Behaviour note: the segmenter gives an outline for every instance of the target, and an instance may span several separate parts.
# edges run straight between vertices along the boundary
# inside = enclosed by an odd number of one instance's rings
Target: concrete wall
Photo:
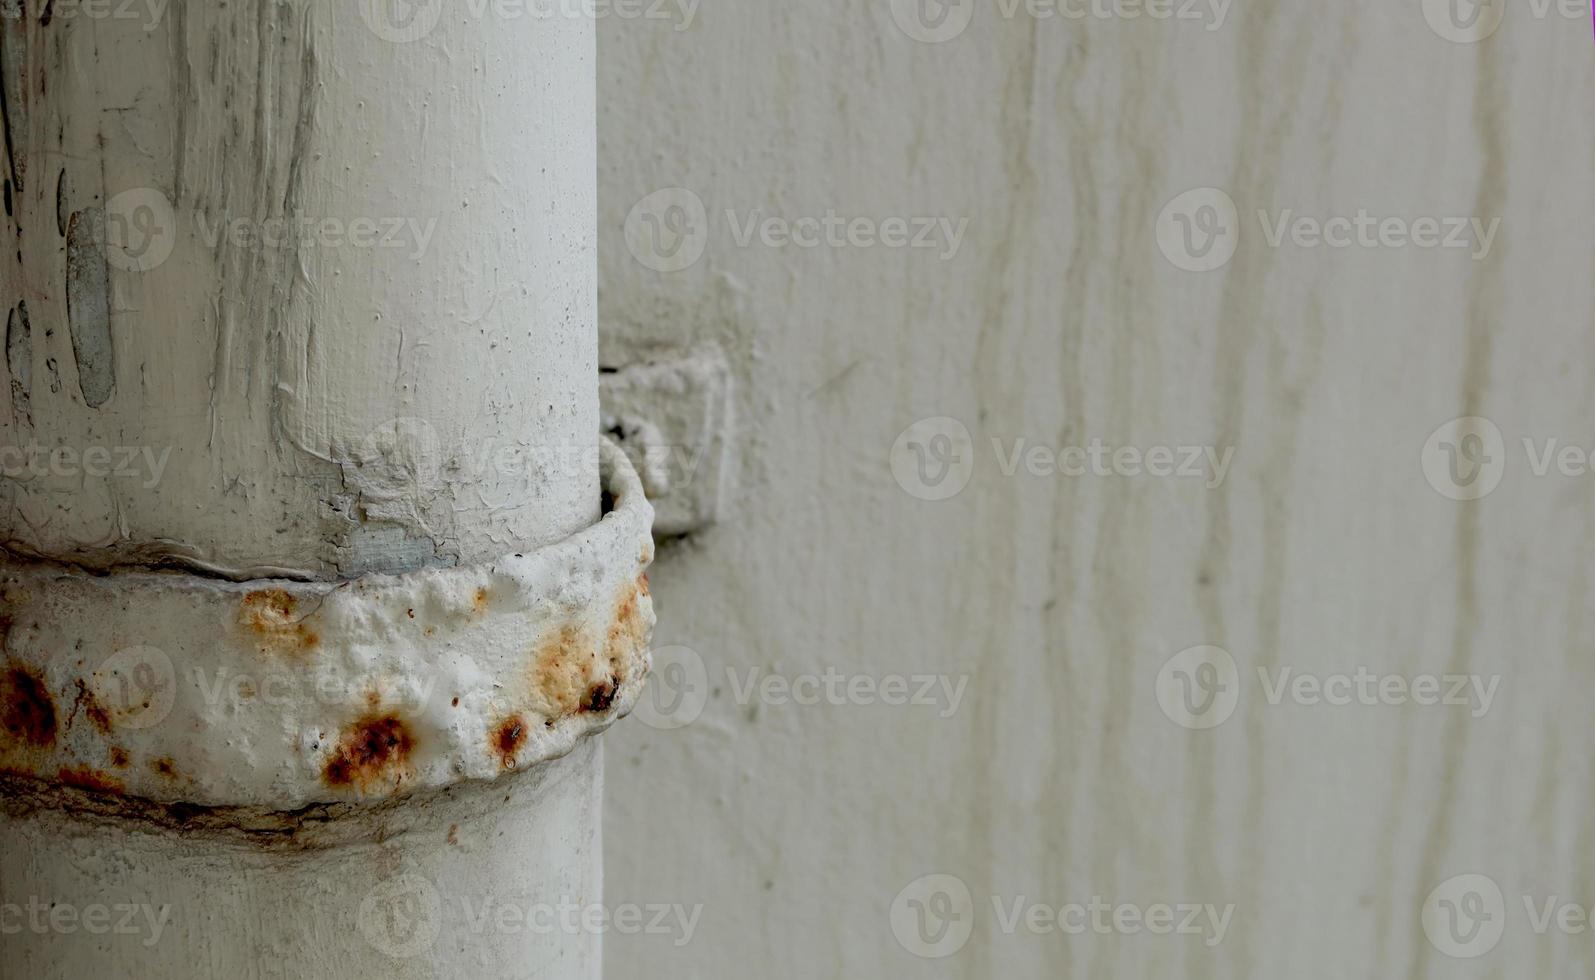
[[[992,0],[952,7],[939,31],[888,0],[705,2],[599,23],[601,357],[620,364],[651,345],[722,344],[738,374],[738,460],[719,526],[663,548],[653,577],[660,616],[661,710],[611,732],[606,810],[607,902],[702,904],[696,932],[609,936],[606,967],[613,978],[1584,976],[1592,939],[1558,923],[1563,903],[1595,903],[1588,713],[1595,480],[1570,456],[1536,473],[1538,455],[1592,444],[1594,73],[1589,12],[1524,2],[1465,31],[1419,0],[1174,5],[1196,19],[1056,14]],[[749,218],[824,219],[830,210],[896,241],[894,219],[945,218],[924,249],[875,243],[782,245],[781,228]],[[1017,439],[1029,447],[1133,447],[1144,455],[1140,474],[1051,474],[1042,455],[1003,471]],[[813,705],[741,688],[766,675],[822,681]],[[1209,450],[1229,467],[1163,477],[1161,448]],[[1003,926],[1016,909],[1062,908],[1071,932]],[[883,704],[894,677],[935,679],[929,704]],[[1103,934],[1067,906],[1096,900],[1134,908]],[[827,703],[825,671],[883,686]],[[1191,924],[1155,906],[1212,906]]]

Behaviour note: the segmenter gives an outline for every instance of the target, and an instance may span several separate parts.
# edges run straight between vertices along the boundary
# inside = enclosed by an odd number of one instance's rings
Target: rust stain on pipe
[[[53,745],[57,734],[58,722],[55,704],[43,680],[36,673],[18,666],[12,666],[0,678],[0,726],[11,741],[35,748],[45,748]]]
[[[362,790],[380,788],[390,783],[395,787],[402,784],[416,746],[415,739],[406,723],[395,714],[366,717],[346,730],[334,754],[325,766],[324,779],[329,786]]]
[[[297,616],[297,599],[285,590],[275,589],[252,592],[241,603],[239,620],[244,629],[255,637],[263,654],[277,654],[297,657],[316,649],[320,643],[320,635],[302,618]]]
[[[504,769],[509,770],[516,768],[516,759],[521,748],[526,744],[528,737],[527,725],[523,716],[517,715],[503,722],[494,733],[492,749],[500,757]]]

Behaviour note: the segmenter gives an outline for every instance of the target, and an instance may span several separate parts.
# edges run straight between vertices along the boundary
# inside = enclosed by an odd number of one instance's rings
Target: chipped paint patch
[[[80,389],[87,405],[98,409],[111,399],[116,389],[114,349],[111,336],[109,271],[103,244],[106,240],[105,214],[99,207],[75,212],[68,221],[66,258],[67,270],[66,281],[68,316],[73,350],[78,369]]]
[[[33,344],[30,319],[26,301],[21,301],[11,311],[8,317],[5,345],[7,366],[10,377],[11,398],[14,415],[26,424],[32,425],[31,397],[32,393]]]

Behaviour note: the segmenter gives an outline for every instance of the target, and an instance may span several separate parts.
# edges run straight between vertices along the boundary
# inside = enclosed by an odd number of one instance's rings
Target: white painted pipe
[[[557,540],[597,518],[597,475],[565,461],[597,446],[595,25],[586,17],[497,16],[495,5],[392,1],[0,0],[13,256],[1,265],[9,304],[9,398],[0,398],[0,423],[12,448],[112,452],[111,470],[67,457],[17,472],[0,486],[0,538],[12,551],[103,568],[160,562],[240,579],[276,575],[338,579],[429,564],[467,564]]]
[[[597,980],[601,974],[600,745],[590,740],[572,755],[505,784],[468,784],[454,791],[335,821],[296,841],[246,840],[227,830],[174,830],[127,819],[92,820],[49,810],[0,820],[0,977],[33,980],[214,980],[218,978],[350,978],[528,980]]]
[[[599,468],[595,304],[596,116],[592,19],[519,6],[356,0],[0,0],[7,217],[15,248],[0,251],[6,300],[6,390],[0,397],[0,541],[11,557],[0,592],[6,643],[0,678],[0,977],[597,977],[600,953],[599,754],[591,736],[629,709],[647,672],[649,507],[618,451]],[[601,479],[614,510],[600,521]]]

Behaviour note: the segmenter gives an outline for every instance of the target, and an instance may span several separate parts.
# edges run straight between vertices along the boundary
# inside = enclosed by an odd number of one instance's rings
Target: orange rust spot
[[[543,642],[534,656],[531,675],[532,694],[541,713],[551,718],[577,713],[585,701],[587,692],[598,675],[598,655],[591,642],[581,629],[573,625],[565,625],[553,631]]]
[[[607,629],[601,649],[595,647],[578,627],[571,625],[562,626],[545,639],[534,655],[531,680],[533,696],[546,716],[559,717],[579,712],[600,713],[610,710],[648,641],[648,622],[642,605],[649,593],[645,574],[624,588],[617,602],[614,617]]]
[[[57,778],[62,785],[97,793],[121,795],[126,791],[121,783],[107,775],[86,767],[68,768],[62,767],[59,772]]]
[[[128,767],[131,761],[129,756],[125,749],[113,746],[110,751],[111,764],[113,768],[124,769]]]
[[[490,596],[489,592],[485,587],[476,589],[473,599],[473,605],[476,612],[481,613],[486,610]]]
[[[46,747],[54,743],[58,725],[54,702],[43,680],[36,674],[22,667],[12,667],[0,676],[0,726],[11,740],[38,747]]]
[[[528,739],[527,727],[523,718],[518,715],[504,721],[494,733],[493,742],[493,750],[498,754],[505,769],[515,769],[516,759],[519,751]]]
[[[605,653],[611,670],[616,674],[618,680],[623,682],[635,657],[646,646],[648,638],[648,625],[641,609],[642,599],[649,596],[647,575],[643,575],[631,586],[624,590],[618,603],[615,617],[607,633]]]
[[[602,713],[608,711],[612,706],[618,692],[617,686],[612,681],[601,681],[590,689],[582,708],[583,712],[594,713]]]
[[[327,762],[323,777],[330,786],[367,789],[390,778],[396,783],[402,781],[415,748],[415,740],[404,721],[393,714],[369,717],[351,726],[344,734],[333,757]]]
[[[177,778],[177,772],[174,761],[169,758],[160,758],[151,761],[150,766],[151,770],[157,775],[165,779],[174,780]]]
[[[300,618],[295,618],[298,603],[294,596],[282,589],[255,591],[245,597],[240,608],[240,624],[261,640],[261,651],[296,655],[305,653],[319,646],[321,637]]]

